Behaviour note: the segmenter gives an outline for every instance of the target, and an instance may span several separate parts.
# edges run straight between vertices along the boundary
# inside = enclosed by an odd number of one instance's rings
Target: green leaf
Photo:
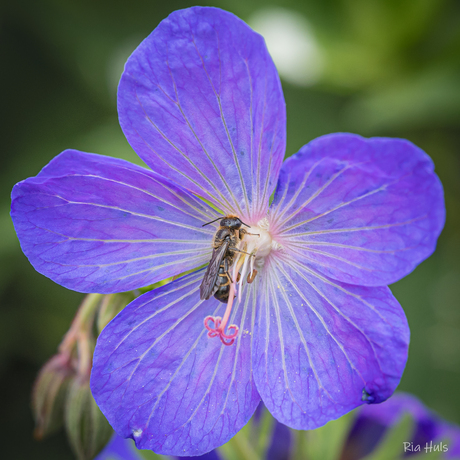
[[[137,453],[140,454],[141,458],[145,459],[146,460],[166,460],[171,458],[171,457],[159,454],[157,454],[150,450],[138,450]]]
[[[303,432],[299,431],[297,435],[297,444],[294,455],[294,459],[301,460],[308,458],[308,460],[337,460],[340,458],[344,444],[347,438],[356,414],[352,411],[336,420],[328,422],[327,424],[315,430],[311,430]]]
[[[253,435],[250,439],[257,439],[256,451],[258,456],[264,459],[268,451],[272,437],[275,425],[275,421],[273,417],[268,410],[265,409],[263,412],[259,423],[252,423],[253,431]]]
[[[225,460],[261,460],[261,458],[258,454],[256,449],[249,440],[250,438],[252,426],[251,426],[253,422],[249,422],[240,432],[224,445],[218,448],[219,456]]]
[[[420,453],[414,454],[410,456],[411,460],[440,460],[444,457],[442,452],[425,452],[425,451],[422,446],[422,449]]]

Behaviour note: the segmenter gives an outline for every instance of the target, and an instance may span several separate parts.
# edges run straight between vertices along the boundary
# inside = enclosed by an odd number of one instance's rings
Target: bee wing
[[[223,259],[229,245],[229,241],[225,241],[220,247],[214,249],[212,255],[210,262],[204,275],[203,280],[200,287],[200,298],[203,300],[208,300],[212,294],[215,286],[218,275],[220,265]]]

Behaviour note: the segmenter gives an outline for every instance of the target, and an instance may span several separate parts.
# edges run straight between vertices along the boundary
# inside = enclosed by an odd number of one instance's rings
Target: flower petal
[[[334,134],[321,137],[303,147],[299,152],[284,163],[271,210],[273,232],[281,234],[280,241],[303,263],[333,278],[347,283],[373,286],[390,284],[405,276],[434,251],[437,239],[443,227],[445,216],[442,185],[433,171],[434,167],[430,158],[421,150],[408,141],[398,139],[378,138],[366,139],[352,134]]]
[[[210,259],[213,228],[202,228],[202,224],[214,218],[217,214],[202,201],[152,172],[119,159],[68,150],[58,156],[35,177],[18,183],[13,190],[11,215],[24,252],[36,270],[65,287],[82,292],[110,293],[135,289],[200,266]]]
[[[111,440],[100,454],[94,460],[142,460],[145,458],[136,448],[132,439],[128,438],[126,439],[114,434]],[[190,459],[201,460],[220,460],[220,457],[216,449],[199,457],[176,457],[177,459],[182,460]],[[154,457],[158,459],[162,457]]]
[[[125,439],[115,434],[114,434],[109,442],[104,449],[94,460],[142,460],[143,458],[139,452],[137,451],[133,442],[131,439]]]
[[[399,382],[407,359],[409,329],[402,309],[387,287],[361,287],[335,282],[301,265],[284,253],[269,259],[261,275],[261,283],[257,307],[258,315],[255,325],[254,376],[257,387],[265,405],[279,421],[295,429],[313,429],[339,417],[363,403],[380,403],[390,396]]]
[[[249,306],[249,296],[234,308],[230,321],[240,327],[240,333],[232,346],[225,346],[216,338],[208,338],[203,321],[209,314],[222,316],[226,305],[213,299],[204,302],[200,300],[198,291],[204,272],[199,271],[141,296],[126,307],[100,334],[95,351],[91,383],[93,395],[102,411],[118,434],[124,437],[133,437],[139,449],[148,449],[167,455],[200,455],[226,442],[247,423],[260,401],[252,376],[251,355],[252,337],[250,333],[254,317]]]
[[[438,417],[421,403],[414,395],[407,393],[395,393],[394,395],[382,404],[370,406],[365,406],[361,408],[356,422],[360,419],[368,420],[367,419],[373,420],[387,427],[396,424],[404,413],[409,412],[417,423],[427,420],[437,421]]]
[[[293,434],[286,425],[280,423],[275,420],[273,431],[271,436],[272,438],[266,454],[266,460],[288,460],[293,457],[291,457],[291,453],[293,450]]]
[[[129,142],[142,159],[155,171],[210,201],[222,210],[256,221],[265,216],[270,195],[274,189],[285,151],[285,104],[278,75],[262,37],[254,32],[242,21],[232,14],[216,8],[194,7],[174,12],[166,19],[145,39],[128,60],[120,83],[118,95],[118,108],[121,126]]]

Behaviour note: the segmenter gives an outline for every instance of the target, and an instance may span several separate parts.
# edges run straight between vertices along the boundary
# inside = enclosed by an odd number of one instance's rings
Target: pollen
[[[134,429],[133,432],[133,436],[136,438],[140,437],[143,431],[142,429]]]

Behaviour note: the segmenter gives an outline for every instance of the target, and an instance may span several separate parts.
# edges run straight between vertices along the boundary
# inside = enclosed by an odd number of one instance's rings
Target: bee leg
[[[239,239],[242,240],[244,236],[244,235],[248,234],[246,235],[259,236],[260,238],[260,234],[255,234],[247,232],[245,229],[240,229],[239,232]]]
[[[230,281],[230,283],[234,284],[233,283],[233,281],[231,276],[228,270],[228,263],[227,259],[224,259],[224,266],[225,272],[227,275]]]
[[[249,284],[253,282],[257,274],[257,270],[255,269],[251,272],[253,273],[248,274],[247,279],[247,283],[249,283]]]
[[[232,247],[231,250],[237,252],[243,253],[248,255],[256,257],[255,256],[255,254],[251,254],[247,252],[240,250],[236,248]]]
[[[240,281],[241,275],[242,274],[238,273],[237,278],[237,283]]]

